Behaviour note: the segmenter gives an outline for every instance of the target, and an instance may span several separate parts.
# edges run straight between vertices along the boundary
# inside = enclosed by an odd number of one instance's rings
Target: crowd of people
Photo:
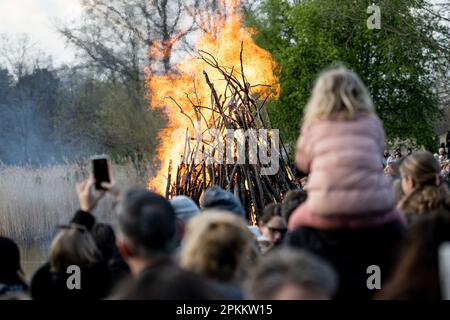
[[[382,124],[375,112],[369,93],[357,74],[342,67],[323,72],[317,80],[304,113],[301,132],[297,144],[295,162],[297,170],[307,177],[304,188],[289,191],[280,203],[269,204],[259,213],[257,226],[249,226],[244,208],[234,194],[217,187],[206,189],[199,204],[185,196],[177,196],[169,200],[146,189],[136,188],[121,191],[115,183],[103,183],[104,191],[95,189],[95,181],[91,178],[77,186],[80,208],[67,225],[61,226],[51,244],[48,261],[37,270],[28,284],[25,280],[21,267],[19,248],[11,239],[0,237],[0,297],[4,299],[178,299],[182,300],[201,299],[293,299],[297,300],[318,299],[443,299],[444,286],[449,286],[442,277],[440,247],[450,239],[450,191],[442,176],[442,163],[446,161],[445,148],[437,157],[428,151],[407,151],[404,156],[398,148],[391,156],[386,149],[385,134]],[[106,192],[117,199],[114,210],[118,217],[118,228],[96,221],[94,210]],[[72,266],[80,268],[80,288],[68,286],[73,280]]]

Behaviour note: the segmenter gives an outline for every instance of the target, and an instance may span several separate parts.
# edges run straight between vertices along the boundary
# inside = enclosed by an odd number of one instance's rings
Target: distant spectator
[[[446,149],[441,147],[440,149],[439,147],[439,153],[438,157],[440,162],[443,162],[447,160],[448,159],[446,150],[444,150]]]
[[[400,148],[396,148],[393,154],[388,158],[387,163],[388,164],[392,162],[401,160],[403,157],[402,153]]]
[[[213,286],[224,296],[228,299],[242,299],[243,296],[240,285],[247,269],[250,256],[251,248],[252,235],[241,218],[228,212],[212,210],[208,210],[201,214],[196,216],[189,221],[186,234],[183,241],[180,259],[181,266],[198,274],[209,280]]]
[[[383,153],[383,165],[386,166],[388,162],[388,160],[390,156],[390,154],[388,150],[386,148]]]
[[[207,189],[203,196],[201,205],[202,209],[212,209],[223,210],[228,211],[237,215],[241,217],[246,221],[246,214],[239,199],[235,195],[230,192],[223,189],[215,186]]]
[[[200,208],[197,205],[192,199],[188,197],[183,195],[178,195],[180,196],[176,196],[170,200],[170,203],[174,209],[176,217],[180,219],[186,224],[189,220],[191,218],[200,212]]]
[[[262,248],[262,253],[264,253],[273,246],[277,246],[281,244],[287,231],[287,227],[286,223],[284,219],[281,215],[281,205],[277,203],[273,203],[268,205],[264,208],[263,213],[258,222],[259,228],[261,232],[261,237],[258,238],[258,242],[260,243],[260,248]],[[270,242],[267,245],[266,242]]]
[[[302,190],[297,189],[295,190],[289,190],[286,194],[283,200],[281,208],[281,214],[287,223],[289,222],[290,217],[296,208],[300,206],[303,202],[305,202],[307,198],[307,194],[306,192]]]
[[[27,291],[28,287],[20,264],[20,253],[19,248],[16,243],[12,240],[4,237],[0,237],[0,296],[6,295],[19,294]]]
[[[180,243],[184,235],[185,226],[189,220],[194,216],[200,212],[200,209],[194,201],[188,197],[183,195],[179,195],[171,199],[170,202],[175,212],[177,220],[177,232],[178,244]]]
[[[385,172],[394,179],[400,178],[400,174],[399,167],[400,169],[401,160],[396,160],[388,163],[385,169]]]
[[[418,151],[405,159],[400,167],[402,179],[402,188],[405,194],[398,206],[405,212],[408,222],[412,223],[422,216],[433,210],[440,209],[450,209],[450,192],[447,186],[441,182],[439,177],[440,171],[440,165],[429,151]]]
[[[383,290],[377,295],[377,299],[414,300],[442,300],[442,289],[440,285],[438,250],[441,244],[450,241],[450,213],[445,211],[438,211],[436,212],[430,212],[419,221],[411,227],[403,244],[401,252],[395,270],[391,279],[383,286]]]
[[[250,299],[265,300],[318,300],[331,299],[334,295],[338,286],[338,278],[333,268],[324,260],[306,251],[283,248],[272,251],[267,255],[250,275],[250,278],[246,286],[247,295]]]
[[[386,174],[390,176],[392,178],[391,182],[396,195],[396,203],[398,203],[404,195],[403,188],[402,190],[401,183],[400,166],[403,159],[399,159],[394,161],[393,161],[388,164],[385,169]]]
[[[413,151],[412,152],[412,148],[408,147],[407,150],[407,156],[411,155]]]

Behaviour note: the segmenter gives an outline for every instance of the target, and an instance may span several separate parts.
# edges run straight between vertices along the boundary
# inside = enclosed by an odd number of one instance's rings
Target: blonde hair
[[[440,164],[429,151],[417,151],[410,155],[405,158],[401,164],[400,169],[400,173],[403,177],[407,176],[412,178],[418,187],[421,187],[427,185],[435,185],[440,171]]]
[[[205,210],[204,212],[193,217],[188,223],[186,233],[183,240],[180,261],[181,266],[196,273],[211,279],[223,282],[230,282],[238,279],[244,270],[244,266],[246,259],[250,257],[250,251],[252,234],[244,223],[243,219],[231,213],[225,211],[211,210]]]
[[[316,81],[310,98],[305,108],[303,121],[306,123],[318,119],[349,120],[353,120],[362,114],[370,114],[375,112],[373,103],[367,89],[356,73],[344,67],[340,67],[326,71],[321,74]]]
[[[76,265],[80,267],[89,267],[100,259],[100,253],[94,240],[90,233],[82,226],[72,224],[67,226],[57,234],[51,244],[50,253],[50,266],[52,272],[59,271],[64,271],[70,265]]]

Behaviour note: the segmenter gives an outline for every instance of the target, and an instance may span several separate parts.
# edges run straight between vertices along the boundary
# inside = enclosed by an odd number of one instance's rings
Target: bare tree
[[[189,4],[181,0],[91,0],[83,2],[84,12],[82,24],[77,26],[63,26],[59,30],[69,42],[80,49],[93,65],[109,71],[122,77],[127,80],[142,82],[144,68],[152,68],[156,59],[161,58],[164,72],[170,71],[170,61],[174,45],[189,33],[195,29],[195,21],[185,9],[187,5],[198,6],[200,1],[196,0]],[[150,48],[159,46],[163,56],[159,57],[147,54]]]
[[[39,49],[37,43],[32,42],[30,38],[27,34],[20,34],[15,36],[4,34],[0,34],[0,65],[7,68],[16,81],[23,76],[32,73],[34,69],[45,68],[52,64],[52,60],[50,56],[45,54],[42,50]]]

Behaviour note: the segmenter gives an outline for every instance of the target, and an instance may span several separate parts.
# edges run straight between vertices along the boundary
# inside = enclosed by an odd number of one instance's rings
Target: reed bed
[[[90,167],[76,163],[68,163],[44,167],[26,167],[0,165],[0,235],[9,237],[22,243],[49,240],[54,234],[58,225],[69,222],[72,215],[78,208],[78,201],[74,185],[87,177],[89,173]],[[130,162],[119,165],[114,165],[114,175],[119,186],[124,189],[134,185],[145,186],[148,178],[148,173],[143,174],[141,169]],[[98,220],[115,224],[116,220],[112,211],[112,200],[107,195],[94,212]]]

